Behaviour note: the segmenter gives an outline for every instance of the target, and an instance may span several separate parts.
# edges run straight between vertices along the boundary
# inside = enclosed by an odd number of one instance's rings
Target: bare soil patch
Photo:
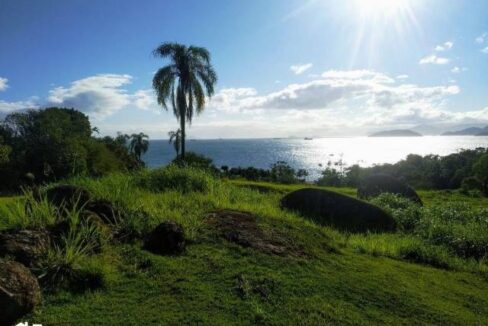
[[[265,232],[258,226],[256,216],[246,212],[230,210],[222,210],[209,213],[206,220],[208,224],[216,228],[222,237],[228,241],[235,243],[243,247],[248,247],[259,251],[268,254],[283,256],[287,255],[302,256],[305,254],[290,244],[290,241],[282,235],[276,232]]]

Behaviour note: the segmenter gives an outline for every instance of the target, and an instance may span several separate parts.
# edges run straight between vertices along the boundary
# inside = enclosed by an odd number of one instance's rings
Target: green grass
[[[108,199],[118,203],[128,211],[144,211],[146,218],[134,218],[128,228],[137,227],[146,233],[163,220],[175,220],[183,225],[190,240],[187,251],[180,257],[166,257],[154,255],[141,249],[141,241],[125,244],[109,242],[100,254],[89,256],[80,262],[81,267],[103,277],[101,289],[82,292],[65,291],[45,294],[43,306],[23,320],[48,325],[151,325],[199,324],[208,325],[263,324],[267,325],[380,324],[456,324],[461,325],[488,324],[488,275],[483,261],[468,260],[453,256],[438,246],[427,246],[416,236],[401,233],[348,235],[326,227],[321,227],[279,207],[279,202],[284,193],[300,188],[305,185],[279,185],[233,180],[211,180],[203,190],[193,191],[178,188],[180,176],[158,192],[153,187],[139,186],[138,180],[124,175],[115,175],[96,180],[77,177],[69,182],[85,186],[98,198]],[[272,256],[227,242],[218,236],[217,231],[205,223],[205,215],[210,211],[224,208],[252,212],[258,216],[258,224],[266,233],[281,234],[295,247],[300,248],[303,255]],[[475,202],[477,207],[485,207],[486,199],[462,197],[459,193],[446,193],[430,192],[421,192],[422,199],[431,207],[445,200]],[[340,188],[334,190],[354,197],[356,189]],[[15,222],[10,219],[3,224]]]

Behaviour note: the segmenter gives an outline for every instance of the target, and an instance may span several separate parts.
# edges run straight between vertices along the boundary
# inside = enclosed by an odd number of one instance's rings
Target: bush
[[[135,181],[138,186],[154,192],[160,192],[168,190],[176,190],[185,193],[196,191],[197,192],[208,192],[212,190],[216,181],[209,172],[191,167],[180,167],[176,165],[169,165],[169,166],[152,170],[146,170],[140,173],[135,177]]]
[[[295,170],[289,166],[286,162],[282,161],[278,161],[271,166],[271,168],[270,172],[272,181],[279,183],[288,184],[299,182],[295,175]]]
[[[213,161],[212,159],[196,153],[192,152],[186,152],[184,158],[181,157],[181,155],[176,157],[171,163],[180,167],[190,167],[214,172],[218,174],[218,169],[213,165]]]
[[[461,190],[466,193],[470,191],[475,190],[481,191],[482,189],[482,184],[480,180],[476,177],[472,176],[463,179],[461,185]]]
[[[375,174],[367,177],[363,180],[358,188],[358,192],[357,194],[359,198],[364,199],[375,197],[383,193],[390,193],[402,196],[411,200],[417,203],[422,204],[421,199],[413,189],[403,182],[395,178],[388,175],[382,174]]]
[[[464,203],[448,203],[446,204],[424,209],[423,216],[416,230],[417,234],[431,243],[445,246],[458,256],[465,258],[474,258],[479,260],[488,257],[488,209],[475,209]]]
[[[422,217],[422,211],[421,207],[417,204],[407,199],[394,194],[388,193],[383,193],[369,202],[380,207],[384,209],[390,213],[395,219],[397,223],[399,229],[406,232],[413,232]]]
[[[354,198],[330,191],[317,189],[308,188],[298,190],[288,194],[281,200],[282,207],[299,212],[305,216],[310,218],[318,223],[325,225],[329,225],[344,230],[354,232],[377,231],[390,231],[395,229],[395,220],[386,212],[378,207]]]
[[[320,186],[339,187],[344,185],[344,178],[342,174],[336,169],[335,168],[327,167],[326,169],[321,172],[321,176],[316,182],[316,184]]]

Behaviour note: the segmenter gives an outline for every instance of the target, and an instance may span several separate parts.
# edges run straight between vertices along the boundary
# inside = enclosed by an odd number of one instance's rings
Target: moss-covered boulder
[[[35,307],[39,305],[41,301],[41,291],[36,277],[23,265],[17,262],[12,261],[0,260],[0,325],[10,325],[26,314],[32,311]]]
[[[374,232],[383,231],[391,231],[395,229],[395,221],[389,214],[378,207],[354,198],[334,192],[320,189],[307,188],[295,191],[288,194],[282,198],[281,203],[282,207],[296,212],[320,224],[351,232],[363,232],[370,231]]]
[[[171,221],[164,221],[155,228],[148,236],[145,240],[144,245],[144,249],[156,254],[165,255],[176,255],[182,253],[185,249],[186,243],[185,238],[185,234],[182,226],[175,222]]]
[[[13,230],[5,231],[0,233],[0,257],[9,257],[27,266],[32,267],[36,265],[40,258],[42,258],[46,253],[50,245],[50,235],[48,231],[41,229],[37,230],[33,229],[26,229],[22,230]]]
[[[422,205],[422,202],[420,198],[413,188],[412,188],[405,183],[391,176],[384,174],[376,174],[367,177],[363,179],[358,188],[357,196],[362,199],[367,199],[375,197],[383,193],[390,193],[398,195],[404,197]]]

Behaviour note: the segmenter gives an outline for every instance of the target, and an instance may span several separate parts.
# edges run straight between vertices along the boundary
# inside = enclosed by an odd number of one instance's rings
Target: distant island
[[[368,137],[419,137],[423,136],[421,134],[411,130],[403,129],[400,129],[396,130],[389,130],[377,132],[369,135]]]
[[[488,134],[488,126],[487,126],[483,128],[477,127],[472,127],[466,128],[461,130],[444,132],[442,135],[445,136],[487,136]]]

